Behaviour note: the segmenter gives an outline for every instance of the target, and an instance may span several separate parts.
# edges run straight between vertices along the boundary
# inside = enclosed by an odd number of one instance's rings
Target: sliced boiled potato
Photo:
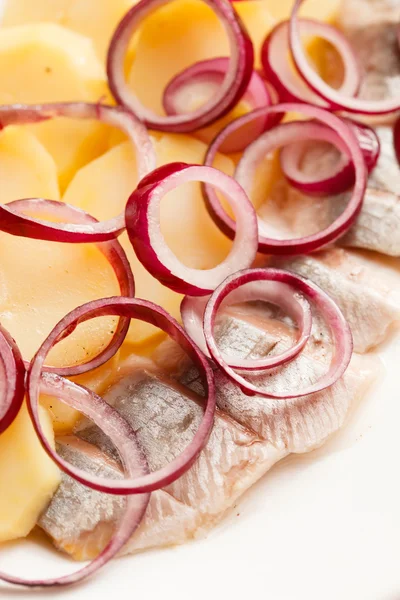
[[[90,300],[119,294],[119,290],[115,276],[110,265],[97,248],[79,244],[64,244],[17,237],[2,233],[0,237],[0,276],[2,295],[0,302],[0,320],[16,340],[24,358],[29,359],[34,355],[41,343],[58,321],[71,310]],[[79,326],[74,333],[58,344],[49,355],[47,363],[57,366],[75,365],[88,360],[99,352],[110,340],[115,327],[116,320],[113,316],[89,321]]]
[[[22,0],[7,0],[2,24],[6,27],[28,23],[47,22],[54,22],[65,26],[92,39],[99,57],[103,61],[105,57],[111,37],[118,23],[131,6],[136,3],[135,0],[36,0],[32,1]]]
[[[0,198],[2,203],[9,202],[16,199],[40,196],[59,200],[59,191],[56,166],[52,157],[40,142],[25,126],[10,126],[0,131]]]
[[[59,435],[72,432],[73,428],[81,418],[81,413],[56,398],[51,396],[43,395],[40,400],[42,405],[47,409],[52,419],[54,432]],[[115,356],[105,364],[87,373],[71,378],[77,383],[86,387],[101,395],[113,381],[118,370],[119,358],[120,353],[118,351]]]
[[[96,102],[108,94],[104,68],[97,58],[91,40],[56,24],[47,23],[24,25],[0,30],[0,78],[1,82],[0,103],[6,104],[15,102],[32,103],[79,100]],[[63,188],[78,168],[103,152],[108,133],[107,127],[96,122],[66,119],[55,119],[40,124],[25,126],[36,134],[55,159],[58,169],[61,188]]]
[[[205,209],[199,185],[195,184],[187,184],[168,194],[161,204],[161,216],[162,230],[169,246],[182,261],[196,268],[209,268],[215,265],[225,257],[231,244],[214,224]],[[101,220],[111,217],[123,209],[129,196],[137,184],[134,153],[129,141],[113,148],[104,155],[79,171],[64,194],[64,201],[74,204],[87,210]],[[137,259],[125,233],[120,239],[128,255],[135,276],[137,297],[146,298],[162,306],[175,317],[179,319],[179,308],[181,296],[165,287],[147,272]],[[152,138],[157,152],[158,165],[181,160],[191,163],[201,163],[206,149],[203,143],[190,137],[168,134],[158,134]],[[133,343],[143,343],[157,331],[153,327],[133,320],[127,339]],[[220,155],[215,163],[217,167],[229,172],[233,169],[232,161]]]
[[[24,357],[29,360],[38,349],[42,341],[58,321],[72,309],[91,299],[118,294],[119,288],[112,268],[97,248],[91,245],[64,244],[28,239],[0,232],[0,321],[10,332],[16,340]],[[0,202],[7,202],[13,199],[33,196],[58,198],[57,175],[54,161],[37,139],[23,127],[8,127],[0,133]],[[90,321],[82,325],[67,339],[58,344],[49,358],[49,362],[59,366],[79,363],[98,353],[99,349],[108,343],[112,336],[116,318],[104,318]]]
[[[229,55],[229,46],[227,37],[223,27],[211,8],[199,0],[178,0],[158,10],[146,19],[141,28],[135,48],[135,57],[129,73],[129,82],[142,102],[148,107],[162,114],[162,92],[172,77],[195,62],[209,58]],[[260,44],[275,23],[275,19],[271,17],[264,0],[251,0],[236,3],[235,8],[248,28],[255,45],[255,53],[258,57]]]
[[[30,419],[26,406],[24,404],[13,424],[5,432],[0,435],[0,487],[2,491],[0,495],[0,542],[16,539],[28,535],[36,523],[40,514],[46,507],[60,482],[60,476],[59,469],[42,448]],[[54,447],[54,437],[51,418],[46,410],[40,406],[40,419],[47,438]]]

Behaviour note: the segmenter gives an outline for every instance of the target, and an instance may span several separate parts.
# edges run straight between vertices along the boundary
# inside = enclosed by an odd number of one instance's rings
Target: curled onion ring
[[[261,60],[266,78],[274,87],[278,93],[280,102],[304,102],[327,108],[331,105],[322,99],[310,89],[293,69],[289,61],[289,21],[287,20],[278,24],[270,33],[265,40],[261,50]],[[338,91],[345,96],[355,96],[359,89],[361,81],[361,71],[360,66],[351,46],[342,33],[336,28],[325,23],[307,19],[299,19],[299,28],[301,35],[311,36],[321,38],[331,43],[339,54],[344,66],[344,79]]]
[[[241,187],[230,177],[214,168],[182,163],[171,163],[155,171],[143,181],[130,197],[126,206],[125,218],[128,235],[138,258],[149,272],[166,286],[178,292],[193,295],[208,295],[229,274],[240,268],[249,267],[255,258],[257,250],[257,222],[253,207]],[[160,203],[164,195],[178,186],[191,181],[207,182],[226,194],[227,199],[237,218],[237,227],[233,245],[227,258],[214,268],[206,270],[194,269],[186,266],[180,262],[167,245],[160,229]]]
[[[215,13],[220,20],[226,31],[230,45],[230,54],[229,65],[223,82],[217,92],[204,106],[190,114],[161,116],[144,107],[126,83],[124,69],[124,61],[130,40],[141,21],[156,9],[169,3],[172,0],[142,0],[129,10],[119,24],[110,43],[107,60],[107,71],[110,89],[117,101],[137,115],[152,129],[180,133],[188,133],[210,124],[230,111],[237,103],[243,95],[248,85],[252,74],[254,54],[252,43],[233,6],[224,0],[203,0]]]
[[[361,210],[367,182],[367,171],[363,155],[355,135],[345,121],[321,108],[309,105],[287,103],[256,110],[232,122],[218,135],[210,146],[205,159],[205,165],[211,165],[220,146],[226,138],[244,124],[263,115],[278,114],[292,112],[303,114],[323,123],[331,132],[333,145],[340,138],[354,168],[355,182],[351,197],[345,209],[334,222],[320,232],[303,238],[280,240],[266,237],[262,219],[258,219],[259,239],[258,250],[263,253],[281,255],[293,255],[312,252],[339,238],[351,227]],[[249,195],[256,169],[265,155],[281,146],[302,140],[313,138],[312,133],[309,137],[305,127],[294,122],[282,124],[266,131],[246,149],[236,169],[235,177]],[[235,234],[236,225],[234,220],[227,214],[214,190],[206,184],[203,188],[207,208],[214,221],[225,234],[232,238]],[[313,129],[314,121],[309,121],[310,133]]]
[[[280,162],[283,173],[291,186],[308,195],[325,196],[331,196],[345,192],[354,184],[354,170],[345,147],[340,138],[332,130],[328,130],[324,125],[314,124],[313,130],[318,132],[316,138],[324,140],[324,131],[328,133],[326,141],[332,141],[332,132],[336,138],[335,144],[341,151],[341,155],[337,163],[329,173],[322,178],[317,171],[312,174],[305,173],[300,167],[303,157],[311,146],[312,142],[307,141],[299,142],[285,146],[280,153]],[[354,121],[345,120],[355,133],[364,156],[365,163],[369,174],[375,168],[380,152],[380,142],[375,130],[368,126]],[[310,134],[309,125],[306,121],[298,122],[298,128],[304,127]]]
[[[238,384],[244,393],[251,395],[257,394],[268,398],[287,399],[304,396],[327,388],[334,384],[344,373],[351,359],[353,346],[350,328],[337,305],[323,290],[310,281],[286,271],[267,268],[251,269],[238,272],[227,278],[212,294],[207,304],[204,315],[204,334],[208,350],[213,359],[232,381]],[[214,330],[216,315],[224,299],[241,286],[253,281],[274,281],[287,284],[311,300],[319,310],[329,326],[334,344],[334,349],[331,363],[328,372],[315,383],[295,392],[279,393],[266,392],[245,379],[227,364],[214,338]]]
[[[25,214],[43,212],[49,215],[64,219],[70,222],[89,225],[98,223],[97,220],[82,210],[62,202],[39,199],[25,199],[12,202],[6,205],[13,214]],[[119,319],[118,325],[110,342],[98,355],[86,362],[79,365],[64,367],[44,367],[49,372],[54,372],[66,377],[82,374],[100,366],[113,357],[124,341],[130,325],[130,319],[123,317]],[[107,259],[114,271],[120,288],[121,296],[134,297],[135,293],[135,286],[134,279],[130,264],[122,247],[118,240],[112,240],[98,244],[98,248]],[[25,363],[28,368],[29,363]],[[24,230],[22,228],[21,236]]]
[[[162,308],[145,300],[115,297],[92,301],[72,311],[57,324],[43,343],[31,362],[27,377],[27,402],[32,421],[43,448],[56,464],[66,473],[81,483],[95,490],[117,495],[134,494],[149,492],[162,488],[179,478],[190,468],[207,442],[212,428],[216,403],[213,371],[207,360],[178,323]],[[46,357],[53,346],[71,332],[78,324],[99,316],[122,316],[141,320],[160,328],[179,344],[192,360],[200,372],[205,390],[205,407],[204,414],[193,440],[170,464],[153,473],[143,475],[136,478],[129,478],[122,481],[99,477],[88,473],[68,463],[55,452],[45,437],[39,418],[38,404],[42,373]],[[101,422],[100,408],[94,408],[90,418],[108,435],[108,431]],[[115,429],[111,422],[112,431],[117,434],[119,429],[118,423]],[[48,378],[54,374],[48,374]]]
[[[149,473],[147,462],[137,441],[135,433],[126,421],[121,417],[117,411],[91,390],[65,379],[55,374],[44,374],[42,380],[37,382],[41,392],[55,396],[59,398],[68,405],[79,411],[92,420],[108,435],[120,454],[127,476],[131,478],[139,478],[148,477]],[[13,584],[28,587],[60,587],[75,584],[91,576],[115,557],[136,530],[143,518],[150,498],[150,494],[141,494],[128,497],[120,520],[108,544],[98,556],[86,566],[69,575],[46,579],[26,579],[0,572],[0,580]],[[33,411],[38,420],[37,405]],[[32,416],[32,406],[28,406]]]
[[[382,100],[368,100],[360,98],[348,96],[343,91],[334,89],[321,78],[312,68],[304,52],[301,39],[298,16],[299,10],[304,0],[295,0],[290,20],[289,29],[289,40],[290,48],[297,70],[309,88],[327,103],[331,109],[372,116],[392,113],[400,110],[400,102],[399,97]]]
[[[229,66],[229,58],[223,57],[201,61],[184,70],[173,78],[165,88],[163,96],[163,106],[167,115],[190,114],[191,110],[191,102],[198,96],[199,88],[209,95],[217,90],[222,83]],[[253,71],[247,88],[242,99],[249,104],[251,110],[273,104],[271,94],[261,75],[257,71]],[[253,123],[249,131],[240,131],[235,138],[231,137],[227,144],[223,145],[220,151],[229,153],[242,151],[249,143],[265,130],[267,119],[261,119],[259,123]],[[206,143],[210,143],[210,132],[198,131],[196,136]]]
[[[3,128],[8,125],[34,123],[57,117],[66,117],[78,119],[95,119],[117,127],[127,134],[133,145],[137,156],[138,174],[139,180],[156,167],[156,157],[152,142],[144,125],[132,114],[120,107],[114,107],[101,104],[79,103],[57,103],[38,105],[16,105],[0,106],[0,124]],[[0,229],[14,235],[20,235],[45,240],[71,243],[107,241],[117,237],[125,228],[124,213],[107,221],[87,223],[52,223],[19,214],[17,210],[9,209],[10,205],[0,204]]]
[[[19,350],[16,343],[7,330],[0,325],[0,435],[10,426],[16,417],[21,407],[25,393],[25,366]]]
[[[246,370],[261,370],[279,366],[294,359],[303,349],[310,336],[312,324],[311,310],[308,301],[300,294],[285,283],[273,282],[267,289],[255,282],[244,285],[229,293],[229,305],[255,300],[263,300],[283,308],[298,326],[298,333],[296,342],[287,350],[278,355],[255,359],[244,358],[244,359],[234,357],[228,353],[222,353],[224,361],[233,369]],[[182,321],[187,332],[206,355],[210,357],[202,325],[205,308],[209,298],[196,298],[187,296],[182,300],[181,307]],[[221,303],[221,308],[227,304],[226,299]]]

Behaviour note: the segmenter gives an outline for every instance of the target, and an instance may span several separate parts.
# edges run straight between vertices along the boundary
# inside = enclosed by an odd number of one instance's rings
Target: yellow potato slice
[[[0,78],[1,82],[0,103],[4,104],[18,102],[27,103],[82,100],[95,102],[108,93],[104,70],[95,53],[91,40],[56,24],[42,23],[9,28],[0,30]],[[58,168],[60,184],[63,189],[78,168],[104,152],[107,128],[103,125],[96,122],[65,119],[59,119],[25,127],[32,130],[55,159]]]
[[[3,21],[3,26],[13,26],[27,23],[48,22],[58,23],[92,39],[100,60],[104,61],[111,37],[118,23],[131,6],[136,3],[135,0],[36,0],[27,2],[26,0],[7,0]]]
[[[36,524],[40,514],[47,505],[60,482],[60,476],[59,469],[42,448],[30,419],[26,406],[24,404],[13,424],[5,432],[0,435],[0,487],[2,491],[0,495],[0,543],[27,536]],[[51,419],[47,411],[40,407],[40,419],[47,438],[54,446],[54,438]]]
[[[141,29],[135,47],[135,57],[129,73],[129,81],[141,101],[148,107],[162,114],[162,92],[172,77],[187,67],[200,60],[229,55],[229,45],[223,26],[210,8],[199,0],[178,0],[157,11],[146,19]],[[255,53],[258,58],[260,45],[275,23],[275,19],[270,15],[264,0],[251,0],[236,3],[235,7],[247,27],[255,45]]]
[[[168,194],[161,204],[161,221],[163,234],[171,248],[182,261],[196,268],[210,268],[222,260],[229,250],[230,243],[214,224],[205,209],[199,184],[187,184]],[[64,194],[64,201],[74,204],[85,209],[101,220],[111,217],[123,209],[129,196],[137,184],[134,154],[130,142],[125,142],[111,150],[79,171]],[[137,259],[125,233],[120,239],[128,255],[135,276],[137,297],[148,299],[162,306],[176,318],[179,318],[179,308],[181,296],[165,287],[148,273]],[[164,134],[153,136],[159,166],[170,162],[183,160],[190,163],[201,163],[207,146],[201,142],[187,136]],[[158,331],[151,326],[133,320],[127,339],[133,343],[144,343]],[[219,156],[215,164],[220,169],[229,172],[233,167],[232,163],[227,157]]]
[[[0,321],[16,339],[24,358],[30,359],[36,351],[47,334],[66,313],[81,304],[92,299],[119,294],[119,288],[112,268],[97,248],[91,245],[76,245],[40,241],[0,233]],[[57,176],[54,161],[37,139],[23,127],[8,127],[0,133],[0,202],[6,202],[16,198],[25,198],[33,195],[58,198]],[[59,344],[51,355],[53,364],[60,366],[79,363],[98,353],[100,348],[109,342],[115,322],[115,318],[94,320],[79,327],[70,337]]]
[[[41,196],[59,200],[59,191],[56,166],[54,160],[43,146],[31,132],[25,127],[10,126],[0,132],[0,201],[4,203],[21,198]]]

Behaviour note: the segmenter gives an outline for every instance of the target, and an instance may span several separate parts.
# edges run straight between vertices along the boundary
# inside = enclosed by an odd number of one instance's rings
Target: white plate
[[[172,549],[150,552],[117,560],[85,584],[63,591],[62,600],[134,599],[188,600],[260,598],[264,600],[400,600],[400,389],[400,340],[398,335],[381,353],[387,371],[382,380],[353,412],[344,428],[321,449],[306,455],[289,457],[277,465],[245,495],[228,517],[205,539]],[[69,571],[79,565],[30,541],[5,545],[0,552],[0,569],[27,576],[51,576]],[[31,597],[40,600],[59,595],[54,590],[33,592],[0,587],[0,599]]]

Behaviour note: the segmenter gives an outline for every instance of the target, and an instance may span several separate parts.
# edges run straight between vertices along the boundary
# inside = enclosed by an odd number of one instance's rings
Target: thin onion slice
[[[81,412],[87,417],[94,421],[111,440],[117,449],[123,464],[126,474],[130,479],[148,477],[149,471],[146,459],[137,441],[135,433],[126,421],[121,417],[117,411],[96,394],[90,390],[54,374],[44,374],[42,380],[37,382],[41,392],[60,398],[66,404]],[[150,497],[148,493],[128,497],[120,520],[108,544],[98,556],[86,566],[69,575],[46,579],[26,579],[0,572],[0,579],[9,583],[27,587],[60,587],[75,584],[91,576],[115,557],[131,537],[143,519]],[[37,406],[33,413],[38,418]],[[32,415],[32,405],[30,411]]]
[[[312,319],[310,306],[307,300],[295,290],[286,284],[279,282],[269,282],[270,286],[261,285],[256,281],[239,287],[230,294],[221,304],[220,308],[249,301],[262,300],[280,307],[285,311],[298,327],[297,339],[291,347],[278,355],[255,359],[246,358],[242,359],[234,357],[228,352],[222,352],[223,359],[231,368],[239,370],[263,370],[284,364],[292,360],[301,352],[308,341],[311,333]],[[187,296],[181,302],[181,316],[186,331],[206,355],[210,357],[204,334],[203,325],[204,312],[209,298],[198,298]]]
[[[224,57],[197,62],[174,77],[165,88],[163,96],[163,106],[167,115],[191,114],[193,102],[197,100],[200,92],[202,98],[212,95],[222,84],[229,65],[229,59]],[[271,94],[261,75],[257,71],[253,71],[247,88],[242,98],[249,106],[251,110],[273,104]],[[248,144],[265,130],[267,119],[261,119],[259,123],[253,123],[249,131],[241,131],[239,135],[230,138],[228,142],[221,147],[221,152],[229,153],[242,151]],[[209,143],[210,139],[203,139],[199,131],[197,136],[204,141]]]
[[[400,166],[400,117],[399,117],[396,122],[394,127],[393,138],[395,153],[399,164]],[[400,32],[400,27],[399,30]]]
[[[208,125],[225,115],[235,106],[245,92],[249,83],[253,69],[254,52],[251,40],[233,6],[224,0],[203,0],[215,13],[224,27],[228,37],[230,46],[229,66],[222,84],[218,89],[215,95],[202,107],[190,114],[178,115],[160,116],[144,106],[130,88],[125,80],[124,65],[125,56],[131,39],[143,19],[156,9],[169,3],[172,0],[142,0],[131,8],[119,24],[110,43],[107,60],[107,71],[110,88],[118,103],[126,107],[140,118],[152,129],[180,133],[187,133]]]
[[[57,103],[38,105],[9,105],[0,106],[0,127],[4,127],[13,124],[24,124],[38,122],[57,117],[67,117],[77,119],[96,119],[119,128],[126,134],[132,143],[137,157],[138,179],[142,178],[156,167],[156,157],[153,145],[145,126],[132,114],[120,107],[116,107],[100,104],[79,103]],[[125,228],[124,214],[102,222],[82,223],[53,223],[22,215],[15,210],[11,210],[8,205],[0,204],[0,230],[16,235],[44,240],[70,243],[93,242],[101,242],[116,238]]]
[[[27,402],[32,421],[40,441],[45,451],[62,470],[81,483],[95,490],[116,495],[135,494],[154,491],[168,485],[183,475],[192,465],[207,442],[213,423],[216,401],[213,371],[207,360],[178,323],[162,308],[145,300],[115,297],[90,302],[79,307],[71,312],[59,322],[46,339],[31,362],[27,377]],[[68,463],[56,453],[47,440],[40,422],[38,404],[42,373],[47,355],[53,346],[70,333],[79,324],[93,318],[103,316],[118,316],[142,320],[161,329],[180,345],[200,371],[205,391],[205,404],[203,417],[191,442],[171,463],[155,472],[119,481],[92,475]],[[109,431],[103,423],[99,406],[94,408],[90,417],[109,436]],[[120,426],[117,422],[115,429],[111,422],[112,431],[117,435]],[[48,378],[54,375],[48,373]]]
[[[96,219],[84,211],[75,207],[62,202],[42,199],[25,199],[12,202],[6,205],[12,214],[21,214],[29,217],[29,213],[36,214],[41,212],[53,217],[63,219],[69,222],[89,225],[99,223]],[[113,357],[123,343],[129,328],[130,318],[122,317],[119,321],[110,343],[95,357],[84,363],[77,365],[65,367],[57,367],[45,366],[46,372],[55,372],[64,377],[78,375],[99,367]],[[134,278],[130,264],[122,247],[118,240],[112,240],[98,244],[98,248],[109,262],[115,273],[120,288],[121,296],[134,297],[135,293],[135,287]],[[29,361],[25,366],[29,368]]]
[[[315,124],[314,131],[318,131],[316,138],[324,140],[324,129],[327,133],[326,141],[331,141],[335,137],[335,146],[341,150],[340,158],[329,174],[321,178],[316,170],[313,174],[305,173],[301,166],[302,159],[311,147],[313,142],[307,141],[298,142],[285,146],[280,153],[280,162],[282,171],[290,185],[305,194],[319,196],[330,196],[343,193],[354,185],[354,170],[345,147],[340,137],[323,125]],[[380,142],[375,130],[367,125],[346,120],[356,136],[363,154],[368,173],[372,171],[376,165],[380,152]],[[309,124],[303,121],[298,122],[298,126],[309,130]]]
[[[353,346],[350,328],[337,305],[324,291],[310,281],[287,271],[265,268],[240,271],[230,276],[214,291],[207,304],[204,315],[204,334],[208,350],[213,359],[232,381],[238,384],[242,391],[248,395],[259,395],[265,397],[285,400],[302,396],[321,391],[333,385],[344,373],[351,359]],[[317,382],[294,392],[277,393],[268,392],[248,381],[228,365],[214,338],[214,330],[217,313],[223,301],[228,295],[247,283],[255,281],[272,281],[287,284],[310,300],[317,308],[329,326],[334,346],[331,363],[327,373],[320,378]]]
[[[261,60],[266,78],[274,87],[278,93],[280,102],[304,102],[328,108],[331,104],[323,100],[308,87],[293,68],[289,60],[290,55],[289,44],[289,20],[280,23],[271,31],[265,40],[261,50]],[[352,97],[357,94],[361,81],[361,72],[359,64],[350,44],[339,30],[325,23],[307,19],[299,19],[299,31],[302,36],[321,38],[331,43],[339,54],[344,66],[344,79],[338,91],[343,95]]]
[[[309,88],[313,92],[326,102],[331,109],[372,116],[382,115],[392,113],[400,110],[400,101],[399,97],[380,100],[368,100],[352,96],[348,94],[341,89],[337,90],[333,88],[320,77],[314,70],[310,64],[304,51],[301,36],[301,32],[298,15],[303,0],[295,0],[290,20],[289,29],[289,41],[291,53],[298,72]],[[349,67],[348,61],[345,65],[345,70]]]
[[[16,417],[21,407],[25,393],[25,366],[19,350],[15,341],[8,332],[0,324],[0,435],[10,426]]]
[[[293,255],[312,252],[336,240],[350,228],[361,210],[367,182],[367,171],[362,151],[354,132],[342,119],[319,107],[303,104],[288,103],[256,110],[232,122],[218,135],[210,146],[205,159],[205,165],[211,165],[222,142],[233,132],[252,119],[258,119],[260,115],[280,114],[290,112],[303,114],[324,124],[332,131],[332,144],[339,138],[354,168],[355,181],[351,197],[344,211],[324,230],[303,238],[278,240],[268,237],[268,231],[262,220],[258,218],[258,250],[266,254],[285,255]],[[267,154],[280,147],[306,139],[312,139],[312,135],[308,136],[306,128],[295,122],[282,124],[266,131],[246,149],[236,169],[235,177],[250,197],[250,195],[257,167]],[[213,220],[228,237],[234,238],[236,226],[235,221],[227,214],[214,190],[206,184],[203,188],[206,205]],[[309,128],[313,132],[314,121],[307,121]]]
[[[253,207],[240,185],[232,178],[214,168],[182,163],[172,163],[153,172],[131,195],[126,206],[125,218],[128,235],[138,258],[147,270],[164,285],[178,292],[196,296],[209,294],[231,273],[239,269],[251,266],[257,254],[257,224],[256,215]],[[237,219],[236,235],[229,255],[216,267],[206,270],[190,268],[182,264],[167,245],[160,229],[160,204],[163,197],[178,186],[193,181],[205,182],[224,193]]]

